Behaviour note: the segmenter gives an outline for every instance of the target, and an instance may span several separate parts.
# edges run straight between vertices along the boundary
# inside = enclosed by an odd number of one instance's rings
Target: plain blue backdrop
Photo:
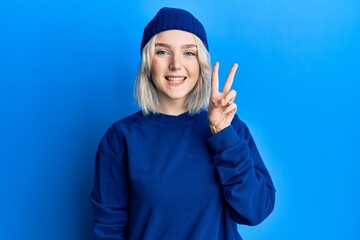
[[[91,239],[91,213],[89,198],[92,186],[95,153],[99,140],[111,123],[138,110],[133,95],[133,83],[140,60],[139,47],[144,26],[162,6],[186,8],[204,24],[207,31],[212,62],[221,61],[220,76],[224,79],[232,63],[237,62],[239,66],[234,85],[237,92],[238,114],[250,127],[264,160],[270,171],[277,189],[276,207],[272,215],[260,225],[255,227],[239,226],[239,230],[245,240],[348,239],[360,239],[360,140],[360,0],[337,0],[211,1],[157,1],[35,0],[1,0],[0,5],[0,206],[0,239],[58,240],[74,240]]]

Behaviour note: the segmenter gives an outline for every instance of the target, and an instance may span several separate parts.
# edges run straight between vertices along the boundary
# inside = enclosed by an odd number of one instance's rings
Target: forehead
[[[192,44],[196,44],[195,38],[193,34],[185,31],[179,30],[168,30],[159,33],[156,38],[155,43],[165,43],[171,45],[177,45]]]

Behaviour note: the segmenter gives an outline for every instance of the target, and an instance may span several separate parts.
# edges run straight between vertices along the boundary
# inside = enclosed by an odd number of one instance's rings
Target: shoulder
[[[137,112],[131,115],[125,117],[117,121],[110,125],[110,126],[106,131],[100,142],[101,144],[106,146],[110,149],[112,149],[115,143],[116,146],[119,142],[124,142],[125,138],[125,137],[130,130],[135,126],[133,125],[139,125],[142,120],[144,119],[144,114],[140,111]]]
[[[111,133],[121,131],[142,120],[143,118],[144,120],[144,114],[141,112],[143,111],[139,111],[135,113],[134,113],[119,120],[113,123],[108,129],[106,133]]]

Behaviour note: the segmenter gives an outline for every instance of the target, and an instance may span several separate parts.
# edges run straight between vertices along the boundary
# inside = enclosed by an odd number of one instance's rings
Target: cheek
[[[199,64],[194,64],[192,69],[192,73],[194,77],[199,78],[200,74],[200,68]]]
[[[157,65],[156,61],[153,60],[151,63],[150,68],[151,74],[152,76],[155,71],[156,73],[156,67],[157,69],[156,65]]]
[[[150,75],[153,82],[154,80],[155,79],[156,79],[158,73],[156,63],[154,65],[154,61],[153,61],[150,67]]]
[[[162,62],[155,59],[153,59],[150,67],[151,75],[153,77],[154,77],[161,74],[164,68],[163,64]]]
[[[161,68],[159,62],[155,60],[153,60],[150,67],[150,71],[151,81],[155,88],[158,88],[160,84],[161,80],[160,81],[161,72]]]

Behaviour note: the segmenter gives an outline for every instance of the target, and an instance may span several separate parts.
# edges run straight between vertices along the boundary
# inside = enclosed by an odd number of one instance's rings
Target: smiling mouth
[[[176,83],[180,83],[185,80],[186,80],[186,77],[180,77],[170,76],[166,76],[165,79],[170,82],[173,83],[178,84]]]

